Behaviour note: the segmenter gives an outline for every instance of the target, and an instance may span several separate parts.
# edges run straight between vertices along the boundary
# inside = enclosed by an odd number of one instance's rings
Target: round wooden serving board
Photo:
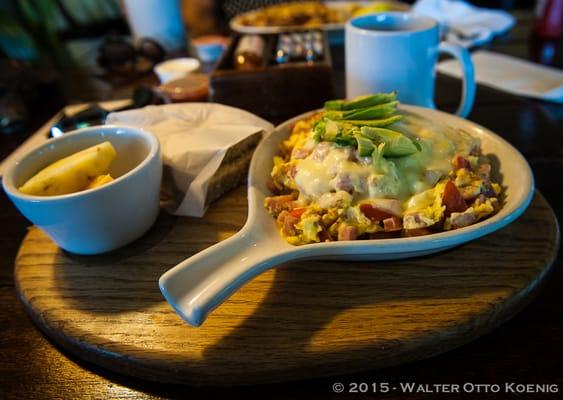
[[[194,328],[183,322],[162,297],[156,282],[162,273],[185,258],[233,234],[244,224],[247,204],[244,188],[239,188],[215,204],[203,219],[179,218],[162,215],[153,229],[134,244],[108,255],[87,257],[70,255],[62,251],[40,230],[32,227],[23,242],[16,261],[15,278],[21,300],[37,325],[57,343],[78,356],[112,370],[152,380],[200,385],[248,384],[317,377],[390,366],[436,355],[466,343],[488,332],[519,311],[528,301],[547,275],[558,248],[559,232],[554,214],[542,196],[537,194],[527,212],[515,222],[501,231],[452,250],[426,257],[393,262],[296,262],[265,273],[243,288],[212,314],[202,327]]]

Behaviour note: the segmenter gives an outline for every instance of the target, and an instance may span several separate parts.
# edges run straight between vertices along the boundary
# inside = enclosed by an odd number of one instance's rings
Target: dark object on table
[[[537,2],[535,13],[536,13],[536,18],[534,28],[534,35],[541,38],[548,39],[556,39],[560,37],[563,29],[563,0],[541,0]]]
[[[29,117],[29,113],[28,108],[22,96],[15,92],[9,92],[1,93],[2,91],[0,88],[0,133],[5,134],[11,134],[20,132],[24,130],[27,124]]]
[[[18,134],[24,132],[29,126],[29,122],[37,108],[41,107],[41,102],[45,99],[53,103],[59,103],[61,100],[59,83],[55,74],[50,71],[37,68],[28,63],[12,60],[0,60],[0,134]]]
[[[123,38],[118,36],[111,36],[106,38],[99,48],[98,62],[100,66],[110,72],[125,74],[138,71],[139,72],[150,71],[155,64],[163,60],[166,54],[164,50],[160,44],[154,40],[149,38],[142,39],[138,44],[136,48]]]
[[[121,111],[139,108],[149,105],[162,104],[163,100],[160,95],[148,86],[141,86],[135,89],[132,100],[132,104],[115,110],[107,110],[96,104],[91,105],[87,109],[75,114],[71,116],[65,115],[60,119],[58,123],[52,126],[50,132],[50,137],[57,137],[62,135],[66,132],[91,126],[104,124],[106,118],[109,113],[115,111]]]
[[[322,48],[318,51],[319,56],[310,61],[305,57],[280,64],[276,58],[276,49],[278,42],[278,34],[263,35],[265,43],[264,56],[264,66],[248,70],[237,70],[233,64],[233,55],[242,36],[235,36],[226,50],[210,78],[210,101],[238,107],[254,113],[260,116],[277,122],[294,116],[300,113],[321,107],[325,101],[335,97],[332,76],[332,68],[327,36],[322,34]]]

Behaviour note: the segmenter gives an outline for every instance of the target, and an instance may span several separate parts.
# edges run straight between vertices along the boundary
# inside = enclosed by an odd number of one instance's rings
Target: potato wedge
[[[25,194],[41,196],[49,196],[66,194],[81,191],[87,188],[90,183],[98,176],[107,174],[110,164],[116,156],[116,151],[110,142],[106,141],[66,157],[51,164],[40,171],[18,189]]]
[[[102,186],[114,180],[109,173],[104,175],[101,175],[96,177],[95,179],[90,182],[86,188],[87,189],[92,189],[97,187]]]

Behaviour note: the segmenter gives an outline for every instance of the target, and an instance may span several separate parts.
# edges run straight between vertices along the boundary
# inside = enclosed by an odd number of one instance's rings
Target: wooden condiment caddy
[[[302,61],[283,64],[277,64],[275,58],[275,48],[278,38],[278,34],[262,35],[265,40],[264,53],[264,66],[248,70],[235,69],[233,61],[233,55],[242,36],[234,36],[210,77],[210,90],[209,97],[210,101],[238,107],[275,122],[279,122],[304,112],[322,107],[325,101],[334,98],[334,89],[330,51],[326,34],[323,35],[324,52],[322,57],[315,61],[311,62]]]

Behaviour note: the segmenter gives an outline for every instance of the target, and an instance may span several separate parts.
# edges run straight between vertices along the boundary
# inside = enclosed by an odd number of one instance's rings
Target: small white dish
[[[9,166],[4,174],[2,182],[5,191],[18,210],[29,220],[43,230],[63,249],[73,253],[87,255],[107,252],[128,244],[140,236],[150,228],[158,216],[160,186],[162,174],[162,164],[158,139],[150,133],[139,129],[110,125],[86,128],[74,131],[57,138],[51,139],[26,155],[19,161]],[[22,193],[17,188],[43,168],[58,160],[104,141],[110,141],[116,150],[117,154],[110,167],[110,173],[115,180],[97,188],[69,194],[54,196],[33,196]]]
[[[274,157],[279,151],[279,143],[288,136],[293,125],[309,114],[303,114],[282,124],[257,147],[251,163],[248,182],[249,215],[245,226],[235,235],[189,258],[163,274],[159,281],[161,292],[174,309],[185,321],[194,326],[200,326],[211,311],[217,307],[246,282],[268,269],[292,260],[301,259],[383,260],[408,258],[437,252],[465,243],[493,232],[512,222],[526,210],[534,194],[534,180],[530,167],[522,155],[504,139],[479,125],[444,112],[412,106],[400,106],[406,111],[420,115],[434,123],[462,130],[481,139],[483,154],[491,154],[497,157],[500,164],[498,174],[492,175],[503,185],[504,203],[500,211],[490,218],[465,228],[423,236],[406,238],[317,243],[300,246],[289,245],[280,235],[275,220],[263,207],[264,198],[270,195],[267,185]]]
[[[154,66],[154,71],[162,84],[163,84],[176,79],[182,78],[191,73],[197,71],[200,67],[200,61],[194,58],[185,57],[183,58],[178,58],[172,59],[159,63]]]

